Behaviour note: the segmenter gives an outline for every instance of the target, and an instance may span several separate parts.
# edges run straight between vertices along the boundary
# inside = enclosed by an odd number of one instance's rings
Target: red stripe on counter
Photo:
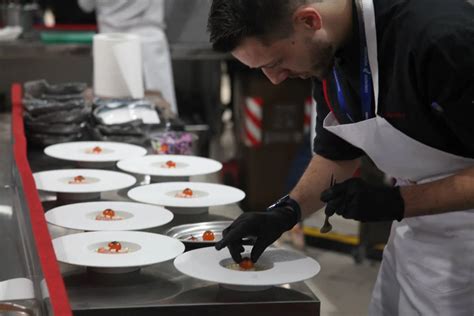
[[[22,94],[22,88],[20,84],[13,84],[11,89],[12,99],[12,122],[13,146],[14,158],[21,177],[26,200],[30,211],[31,226],[42,270],[48,289],[51,303],[54,315],[66,316],[72,314],[64,283],[54,251],[44,215],[44,210],[39,197],[27,157],[27,147],[24,128],[23,117]]]

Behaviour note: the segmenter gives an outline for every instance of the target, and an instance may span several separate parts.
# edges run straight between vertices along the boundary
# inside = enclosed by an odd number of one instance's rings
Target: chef
[[[160,91],[165,99],[171,106],[172,112],[177,113],[177,108],[173,77],[171,59],[166,35],[164,31],[165,26],[164,19],[164,0],[142,0],[138,1],[124,0],[78,0],[78,3],[84,11],[89,12],[96,10],[99,29],[100,33],[109,33],[120,32],[137,34],[141,37],[142,43],[144,82],[146,91]]]
[[[224,238],[216,246],[217,250],[227,246],[234,260],[241,261],[242,238],[251,235],[258,237],[250,255],[254,262],[285,231],[291,229],[298,221],[324,206],[327,217],[337,213],[346,218],[366,222],[394,220],[369,309],[369,315],[474,315],[474,123],[474,8],[471,0],[291,0],[214,0],[209,15],[208,26],[214,49],[230,52],[245,65],[261,70],[275,85],[291,77],[310,78],[314,81],[314,98],[317,103],[316,135],[314,142],[315,155],[296,187],[264,212],[247,212],[236,219],[224,232]],[[397,180],[393,187],[377,187],[352,177],[362,155],[368,155],[382,171]],[[330,187],[331,177],[336,178],[336,184]]]

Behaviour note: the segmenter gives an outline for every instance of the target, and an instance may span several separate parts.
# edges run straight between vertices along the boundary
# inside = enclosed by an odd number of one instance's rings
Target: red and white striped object
[[[244,114],[244,142],[246,146],[253,147],[257,147],[261,146],[262,142],[262,130],[263,108],[263,99],[259,97],[248,97],[245,99]]]

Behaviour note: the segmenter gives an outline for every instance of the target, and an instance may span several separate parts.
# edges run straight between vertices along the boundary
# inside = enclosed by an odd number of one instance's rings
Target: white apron
[[[474,210],[467,210],[436,215],[414,217],[393,223],[390,237],[386,247],[369,309],[369,316],[392,315],[409,316],[413,315],[474,316]],[[430,147],[407,136],[392,126],[387,120],[377,115],[378,105],[378,66],[374,8],[372,0],[360,0],[362,9],[374,91],[375,117],[356,123],[340,125],[331,111],[324,121],[324,128],[364,151],[383,172],[398,179],[400,185],[416,182],[420,183],[432,181],[473,166],[474,160],[458,156]]]

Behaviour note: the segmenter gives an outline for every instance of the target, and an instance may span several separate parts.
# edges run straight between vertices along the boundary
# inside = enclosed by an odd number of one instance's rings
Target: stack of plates
[[[30,143],[42,146],[63,142],[78,140],[82,139],[91,112],[83,94],[88,84],[77,82],[73,82],[57,84],[50,84],[43,80],[37,80],[24,83],[25,93],[23,101],[25,110],[24,116],[26,135]]]

